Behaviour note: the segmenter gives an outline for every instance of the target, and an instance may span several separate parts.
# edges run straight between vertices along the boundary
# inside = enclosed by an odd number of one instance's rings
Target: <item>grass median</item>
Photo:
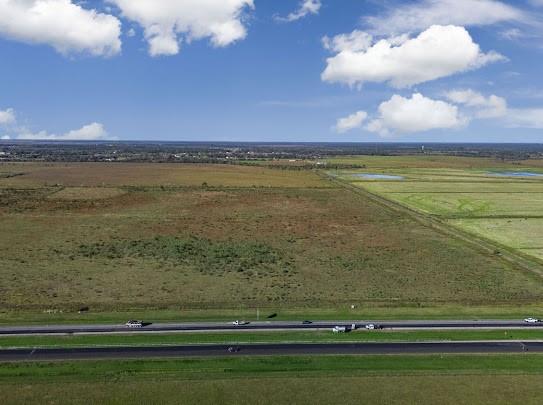
[[[357,331],[343,334],[334,334],[330,331],[251,332],[213,333],[141,334],[103,335],[42,336],[26,336],[4,337],[0,338],[0,348],[74,347],[103,346],[139,346],[162,345],[206,344],[280,343],[285,342],[329,343],[362,342],[409,342],[432,341],[519,340],[543,340],[543,330],[490,330],[486,331]]]

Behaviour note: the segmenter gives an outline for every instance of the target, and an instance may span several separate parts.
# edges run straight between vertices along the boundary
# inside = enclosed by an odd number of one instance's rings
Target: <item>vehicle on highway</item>
[[[332,330],[333,333],[345,333],[347,332],[347,328],[344,326],[335,326]]]
[[[140,328],[144,326],[143,321],[139,320],[130,320],[125,323],[126,328],[127,327],[132,328]]]
[[[230,353],[235,353],[240,351],[240,348],[237,346],[229,346],[227,350]]]
[[[301,323],[305,325],[312,324],[312,321],[307,320],[303,320],[305,321],[301,321],[303,322]]]
[[[374,330],[376,328],[374,324],[366,324],[365,327],[368,330]]]
[[[540,319],[529,317],[530,318],[526,318],[525,317],[524,322],[529,323],[540,323],[541,321]]]
[[[236,320],[231,323],[235,326],[241,326],[249,324],[249,322],[241,320]]]

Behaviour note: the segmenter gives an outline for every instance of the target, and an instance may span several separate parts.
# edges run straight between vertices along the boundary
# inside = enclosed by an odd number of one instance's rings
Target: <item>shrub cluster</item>
[[[105,258],[109,259],[136,258],[145,258],[166,261],[176,265],[190,266],[204,273],[215,273],[256,271],[264,269],[270,270],[290,267],[290,263],[286,261],[278,251],[264,244],[252,242],[214,241],[207,239],[195,238],[181,239],[177,237],[165,236],[159,236],[154,238],[145,240],[116,240],[83,245],[79,245],[79,254],[88,258]]]

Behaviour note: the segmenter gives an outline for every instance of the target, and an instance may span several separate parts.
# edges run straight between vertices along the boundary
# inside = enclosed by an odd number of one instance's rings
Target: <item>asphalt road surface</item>
[[[442,354],[481,353],[543,353],[543,342],[487,342],[425,342],[403,343],[366,343],[332,344],[257,344],[232,346],[224,345],[196,345],[174,346],[128,347],[31,349],[14,349],[0,350],[0,362],[19,361],[83,360],[88,359],[131,359],[154,358],[175,358],[197,356],[248,356],[271,355],[328,355],[332,354],[341,355],[366,354]]]
[[[349,328],[355,323],[357,329],[364,328],[367,324],[372,323],[383,329],[407,330],[412,329],[457,329],[461,330],[480,329],[500,329],[543,328],[543,323],[527,323],[520,320],[450,321],[435,321],[430,321],[316,321],[312,323],[271,321],[267,322],[252,322],[246,325],[235,326],[231,323],[224,322],[220,323],[177,323],[149,324],[141,328],[128,328],[123,325],[60,325],[0,327],[0,336],[15,335],[40,335],[63,334],[85,334],[134,333],[165,332],[203,332],[226,331],[261,331],[284,330],[328,330],[337,325]]]

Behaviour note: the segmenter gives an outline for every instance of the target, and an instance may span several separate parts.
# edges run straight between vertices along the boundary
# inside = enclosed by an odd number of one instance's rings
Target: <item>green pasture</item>
[[[536,258],[543,258],[543,177],[519,177],[498,175],[505,170],[515,172],[521,171],[537,173],[542,172],[540,167],[511,168],[506,165],[485,168],[481,166],[469,168],[416,168],[410,167],[403,169],[394,168],[378,171],[381,173],[402,176],[404,180],[364,180],[354,174],[365,172],[361,170],[341,172],[338,177],[370,192],[425,214],[435,216],[458,228],[513,249],[517,249]]]
[[[357,181],[353,184],[362,187],[372,192],[380,194],[391,193],[450,193],[454,194],[467,193],[477,194],[488,193],[503,193],[508,194],[515,193],[543,193],[543,182],[526,182],[520,181],[511,182],[510,180],[506,182],[464,182],[460,181],[456,182],[422,181],[377,181],[367,182]]]
[[[511,169],[518,169],[520,166],[529,165],[529,162],[523,161],[505,161],[493,158],[469,157],[419,154],[411,155],[389,156],[381,156],[377,155],[341,156],[337,156],[326,158],[325,161],[330,164],[339,164],[364,165],[370,169],[409,169],[413,168],[428,169],[470,169],[500,167]]]
[[[4,404],[46,403],[51,404],[158,404],[173,403],[196,404],[327,404],[337,402],[339,397],[344,404],[375,403],[400,404],[456,404],[460,403],[479,404],[538,404],[540,400],[541,380],[543,376],[543,362],[541,355],[422,355],[404,356],[321,356],[234,357],[193,359],[57,362],[3,364],[0,368],[0,387]]]
[[[448,217],[495,217],[543,216],[543,193],[457,193],[453,192],[431,193],[387,193],[386,197],[410,207],[430,214]]]
[[[448,222],[457,227],[482,237],[496,241],[502,245],[517,249],[525,254],[535,257],[539,259],[543,259],[543,218],[487,218],[477,219],[464,218],[447,220]]]

